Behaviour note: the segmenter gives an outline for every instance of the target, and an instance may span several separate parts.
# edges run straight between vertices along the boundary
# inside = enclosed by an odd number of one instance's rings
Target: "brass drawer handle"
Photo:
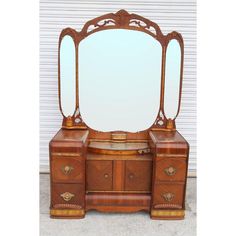
[[[175,170],[177,169],[172,166],[171,166],[169,167],[165,169],[164,168],[164,172],[169,176],[171,176],[175,175],[177,170]]]
[[[104,174],[104,178],[108,178],[110,176],[108,174]]]
[[[70,201],[75,195],[69,192],[66,192],[60,195],[65,201]]]
[[[145,154],[150,153],[151,150],[148,148],[146,149],[142,149],[138,150],[138,153],[141,154]]]
[[[162,198],[163,197],[165,201],[171,202],[173,200],[174,196],[174,194],[169,192],[169,193],[162,194]]]
[[[65,165],[67,166],[62,167],[62,171],[65,175],[69,175],[74,168],[71,166],[69,166]]]

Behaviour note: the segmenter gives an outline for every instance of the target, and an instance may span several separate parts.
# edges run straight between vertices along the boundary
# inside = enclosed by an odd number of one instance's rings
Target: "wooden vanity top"
[[[72,130],[60,129],[56,135],[55,135],[53,139],[54,143],[56,141],[68,141],[77,142],[79,141],[84,143],[86,140],[88,136],[89,132],[88,130]]]

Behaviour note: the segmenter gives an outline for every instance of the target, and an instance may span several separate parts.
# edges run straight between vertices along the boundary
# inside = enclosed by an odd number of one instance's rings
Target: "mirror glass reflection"
[[[174,119],[176,116],[178,111],[179,103],[179,99],[181,72],[181,49],[179,43],[176,39],[172,39],[168,44],[166,54],[165,78],[165,83],[164,104],[164,112],[167,118]]]
[[[120,130],[124,131],[135,132],[144,130],[150,127],[154,122],[159,109],[160,97],[161,73],[162,47],[160,43],[149,35],[144,32],[121,29],[111,29],[102,31],[92,34],[80,42],[78,50],[79,56],[78,62],[79,64],[79,100],[80,111],[84,121],[89,127],[99,131],[116,131]]]
[[[65,36],[64,36],[61,42],[60,51],[60,86],[61,106],[63,115],[67,117],[68,116],[72,116],[75,110],[76,104],[76,64],[75,47],[74,42],[71,36],[67,35]]]

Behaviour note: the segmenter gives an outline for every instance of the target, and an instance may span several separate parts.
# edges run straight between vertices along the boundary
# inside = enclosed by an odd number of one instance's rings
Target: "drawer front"
[[[112,161],[92,161],[88,160],[87,162],[86,160],[86,190],[89,191],[100,191],[104,190],[108,191],[112,190]]]
[[[51,164],[51,169],[52,181],[55,182],[64,182],[62,181],[71,182],[83,182],[85,177],[85,160],[81,158],[67,157],[52,157]]]
[[[128,191],[151,191],[151,187],[152,167],[152,161],[126,161],[125,168],[125,190]]]
[[[186,175],[186,159],[184,158],[160,158],[162,159],[158,159],[156,162],[155,180],[160,181],[185,181]]]
[[[156,184],[154,185],[153,198],[153,207],[154,209],[167,208],[172,208],[181,209],[183,208],[184,190],[184,184]]]
[[[84,185],[80,184],[54,184],[56,183],[52,184],[52,200],[51,198],[53,208],[76,208],[81,209],[79,208],[84,208],[85,204],[85,189]]]

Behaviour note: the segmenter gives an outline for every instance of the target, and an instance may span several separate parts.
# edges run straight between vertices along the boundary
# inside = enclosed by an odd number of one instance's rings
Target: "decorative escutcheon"
[[[164,172],[169,176],[171,176],[175,175],[177,170],[175,170],[177,169],[172,166],[169,167],[164,169]]]
[[[68,165],[62,167],[62,171],[65,175],[69,175],[74,168],[71,166],[66,166]]]
[[[69,192],[66,192],[60,195],[65,201],[70,201],[75,195]]]
[[[162,194],[162,196],[165,200],[166,201],[171,202],[173,200],[174,196],[174,194],[172,193],[164,193],[166,194]]]

